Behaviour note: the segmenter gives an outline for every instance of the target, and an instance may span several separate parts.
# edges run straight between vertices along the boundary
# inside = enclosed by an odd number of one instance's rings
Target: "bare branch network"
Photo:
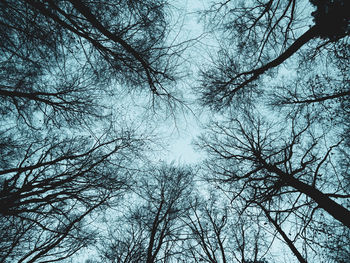
[[[0,0],[0,262],[74,262],[97,263],[179,262],[238,263],[306,262],[344,263],[350,260],[350,0],[255,0],[245,1],[219,0],[182,3],[163,0],[59,0]],[[191,165],[168,159],[165,151],[174,136],[174,132],[192,134],[188,129],[192,124],[200,129],[193,141],[195,150],[202,158]],[[180,121],[187,118],[199,122],[186,125]]]

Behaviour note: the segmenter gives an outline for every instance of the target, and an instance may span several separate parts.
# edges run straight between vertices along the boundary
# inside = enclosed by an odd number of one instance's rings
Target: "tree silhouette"
[[[4,262],[9,259],[21,261],[35,262],[39,259],[54,260],[62,259],[70,256],[81,248],[86,246],[93,240],[93,236],[83,224],[84,218],[98,208],[112,200],[116,200],[127,189],[130,184],[127,172],[130,160],[136,153],[139,143],[128,134],[120,135],[118,139],[115,134],[114,139],[100,138],[102,141],[92,144],[84,138],[60,140],[45,139],[37,142],[31,142],[23,156],[19,159],[20,163],[15,168],[2,169],[0,172],[3,179],[0,194],[0,198],[2,205],[0,210],[1,230],[2,236],[0,244],[1,248],[0,259]]]
[[[186,258],[194,259],[190,262],[208,262],[213,263],[224,262],[265,262],[263,258],[268,246],[268,236],[263,237],[263,232],[261,228],[261,222],[254,216],[251,217],[246,214],[240,213],[239,209],[231,207],[229,200],[219,192],[213,191],[201,198],[196,198],[192,205],[191,210],[187,217],[186,222],[190,230],[189,238],[187,242],[188,249]]]
[[[211,61],[202,68],[200,84],[196,90],[201,94],[199,100],[202,105],[209,106],[215,115],[198,142],[199,148],[204,150],[208,157],[205,166],[207,179],[223,188],[234,204],[238,199],[249,209],[260,209],[276,233],[300,262],[316,261],[326,254],[333,255],[340,251],[338,259],[329,257],[329,262],[335,262],[348,253],[346,249],[327,246],[323,238],[330,237],[329,243],[338,244],[348,239],[349,193],[348,171],[349,157],[349,141],[347,136],[349,129],[349,43],[349,24],[348,1],[271,1],[216,1],[204,14],[208,29],[218,39],[216,52]]]
[[[348,13],[349,5],[348,1],[309,1],[274,1],[252,1],[248,3],[229,1],[218,1],[205,14],[208,18],[208,26],[213,28],[213,32],[221,32],[216,36],[221,39],[219,52],[208,69],[202,69],[202,78],[199,90],[202,104],[218,109],[229,105],[243,94],[246,98],[252,93],[259,92],[264,88],[265,76],[270,75],[274,76],[280,66],[296,55],[300,55],[307,49],[306,45],[310,43],[311,49],[320,54],[322,50],[330,50],[337,54],[339,47],[333,43],[340,43],[346,45],[349,35],[349,24],[350,18]],[[312,12],[312,5],[316,6],[316,10]],[[305,15],[305,10],[310,10],[309,14]],[[307,21],[313,19],[313,24]],[[347,89],[343,95],[348,95]],[[244,104],[244,99],[239,101]]]
[[[178,4],[161,0],[124,0],[100,1],[70,0],[1,0],[0,6],[0,262],[72,262],[83,248],[93,248],[95,256],[85,262],[225,262],[264,263],[280,259],[281,255],[274,256],[275,245],[285,247],[298,262],[347,262],[349,258],[350,222],[349,134],[350,129],[349,76],[350,2],[342,0],[291,0],[213,1],[209,9],[200,13],[208,39],[202,46],[207,45],[209,57],[201,53],[198,84],[187,95],[196,97],[199,111],[207,113],[203,132],[196,142],[197,148],[204,153],[205,161],[192,168],[161,163],[163,157],[151,147],[162,143],[150,128],[165,125],[150,121],[160,102],[169,107],[160,115],[176,114],[173,107],[179,103],[178,82],[182,72],[190,74],[185,65],[190,59],[182,54],[192,41],[178,42],[187,32],[175,30],[185,20],[173,22]]]
[[[179,52],[184,46],[166,44],[169,27],[166,15],[169,10],[165,1],[112,1],[108,2],[91,1],[38,1],[34,0],[12,1],[0,2],[0,98],[1,125],[0,132],[0,219],[1,223],[0,262],[16,261],[20,262],[57,261],[70,257],[79,250],[92,242],[94,235],[85,225],[92,213],[117,200],[131,185],[130,170],[138,165],[139,154],[144,148],[147,135],[139,136],[133,128],[117,119],[114,107],[120,101],[113,101],[120,90],[129,91],[137,90],[153,97],[164,95],[167,100],[171,97],[171,86],[176,80],[175,69]]]
[[[333,165],[340,159],[340,140],[332,145],[323,146],[324,134],[316,132],[312,133],[310,128],[312,124],[311,120],[306,120],[304,126],[293,126],[297,124],[292,120],[289,127],[279,123],[275,126],[257,116],[232,117],[223,122],[213,122],[209,127],[198,143],[199,147],[203,148],[209,156],[206,165],[209,181],[217,182],[227,190],[232,199],[243,199],[246,207],[256,207],[263,210],[270,223],[274,225],[300,262],[307,261],[294,244],[299,236],[304,236],[305,242],[314,246],[322,245],[312,235],[313,231],[322,231],[322,226],[317,219],[323,210],[329,212],[323,224],[332,224],[339,230],[336,235],[342,235],[342,231],[350,227],[347,218],[350,214],[349,207],[349,188],[346,180],[347,175],[342,173],[342,167]],[[283,226],[287,220],[295,223],[293,231],[295,238],[293,242],[284,232]],[[309,227],[314,230],[306,233],[298,233],[298,231],[306,231]],[[270,213],[277,216],[275,220]],[[329,214],[333,219],[333,223],[329,218]],[[339,156],[334,156],[334,151]]]
[[[165,262],[177,262],[177,258],[182,254],[182,244],[185,239],[184,230],[184,224],[181,219],[188,213],[189,205],[188,201],[192,188],[192,171],[185,167],[179,167],[164,165],[157,167],[153,167],[147,171],[142,171],[143,174],[136,190],[137,196],[133,198],[132,203],[127,211],[122,211],[123,215],[116,221],[120,222],[111,224],[119,226],[116,228],[112,226],[107,240],[101,249],[102,262],[147,262],[151,263],[160,261]]]

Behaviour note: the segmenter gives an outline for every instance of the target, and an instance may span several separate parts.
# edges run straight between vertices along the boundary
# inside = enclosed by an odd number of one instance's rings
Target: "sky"
[[[177,0],[170,3],[177,7],[182,16],[179,17],[178,22],[175,26],[176,29],[174,34],[178,36],[180,40],[185,40],[189,38],[197,38],[196,45],[191,47],[185,51],[187,56],[190,58],[188,62],[188,68],[189,72],[188,77],[178,84],[185,94],[184,98],[191,98],[187,102],[187,106],[183,108],[175,118],[169,117],[163,121],[159,121],[155,124],[155,128],[162,139],[166,146],[155,153],[156,158],[155,162],[161,161],[172,162],[176,164],[197,164],[204,158],[202,153],[195,149],[193,143],[202,132],[202,127],[210,117],[209,113],[202,109],[198,110],[195,104],[195,94],[191,94],[191,90],[198,79],[198,70],[201,66],[202,61],[209,60],[208,53],[202,51],[205,49],[210,49],[208,45],[212,43],[214,48],[209,52],[215,52],[215,42],[203,34],[203,25],[198,20],[198,16],[195,12],[205,9],[208,1],[200,0],[192,0],[185,1]],[[278,246],[278,241],[277,244],[271,252],[279,254],[283,257],[290,253],[286,247]],[[138,113],[129,112],[131,120]],[[147,118],[144,118],[144,122],[139,123],[140,128],[143,124],[147,124]],[[89,258],[89,254],[82,258],[83,261]],[[290,75],[290,71],[285,70],[284,74]],[[130,111],[126,105],[125,111]],[[134,118],[140,120],[139,115]],[[121,118],[128,118],[126,115]],[[288,262],[285,258],[283,262]],[[121,114],[117,111],[119,116]],[[281,251],[283,249],[288,251]]]
[[[202,155],[194,148],[193,143],[195,139],[201,132],[201,127],[205,121],[206,117],[206,112],[196,110],[194,106],[195,95],[191,94],[185,94],[185,97],[192,98],[192,102],[189,102],[188,107],[191,109],[186,109],[180,116],[179,120],[174,123],[171,128],[167,127],[165,130],[169,134],[168,149],[165,154],[167,161],[182,164],[194,164],[202,160]],[[196,83],[198,68],[198,57],[203,57],[206,53],[200,52],[202,43],[206,42],[206,46],[208,42],[203,40],[207,37],[204,34],[203,24],[199,21],[197,12],[205,9],[205,1],[201,0],[197,0],[183,1],[179,0],[171,3],[183,13],[183,15],[180,27],[180,38],[186,39],[193,38],[198,38],[193,47],[185,51],[189,57],[192,57],[191,62],[191,73],[183,88],[184,92],[191,90]]]

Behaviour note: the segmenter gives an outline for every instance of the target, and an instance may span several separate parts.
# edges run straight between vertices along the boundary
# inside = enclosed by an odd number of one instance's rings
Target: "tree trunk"
[[[306,195],[315,201],[318,205],[318,206],[326,211],[333,217],[349,228],[350,228],[350,211],[341,205],[334,201],[328,196],[323,193],[314,187],[307,184],[295,178],[291,175],[285,172],[273,165],[267,165],[266,167],[268,171],[272,172],[280,176],[281,179],[288,185],[294,188],[300,192]]]

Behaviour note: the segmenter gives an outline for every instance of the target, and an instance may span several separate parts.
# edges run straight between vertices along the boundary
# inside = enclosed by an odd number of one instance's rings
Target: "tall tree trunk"
[[[234,77],[230,82],[232,82],[239,77],[245,75],[252,75],[233,90],[235,92],[242,88],[244,88],[246,85],[259,78],[259,76],[266,72],[268,70],[278,66],[281,64],[294,54],[304,45],[317,36],[319,31],[319,27],[315,25],[314,25],[302,35],[297,39],[293,43],[293,44],[289,47],[281,54],[278,57],[264,65],[259,68],[254,69],[254,70],[243,72]]]
[[[266,216],[269,221],[270,222],[272,223],[278,232],[282,237],[295,256],[296,256],[300,263],[307,263],[307,262],[294,245],[292,241],[293,240],[290,240],[286,234],[282,229],[276,220],[273,219],[267,210],[262,204],[258,203],[256,204],[262,209]]]
[[[266,164],[267,170],[276,174],[288,185],[294,188],[300,192],[306,195],[315,201],[318,205],[318,206],[326,211],[333,217],[349,228],[350,228],[350,211],[341,205],[334,201],[328,196],[323,193],[314,187],[307,184],[295,178],[291,175],[283,171],[274,165],[270,165]]]

